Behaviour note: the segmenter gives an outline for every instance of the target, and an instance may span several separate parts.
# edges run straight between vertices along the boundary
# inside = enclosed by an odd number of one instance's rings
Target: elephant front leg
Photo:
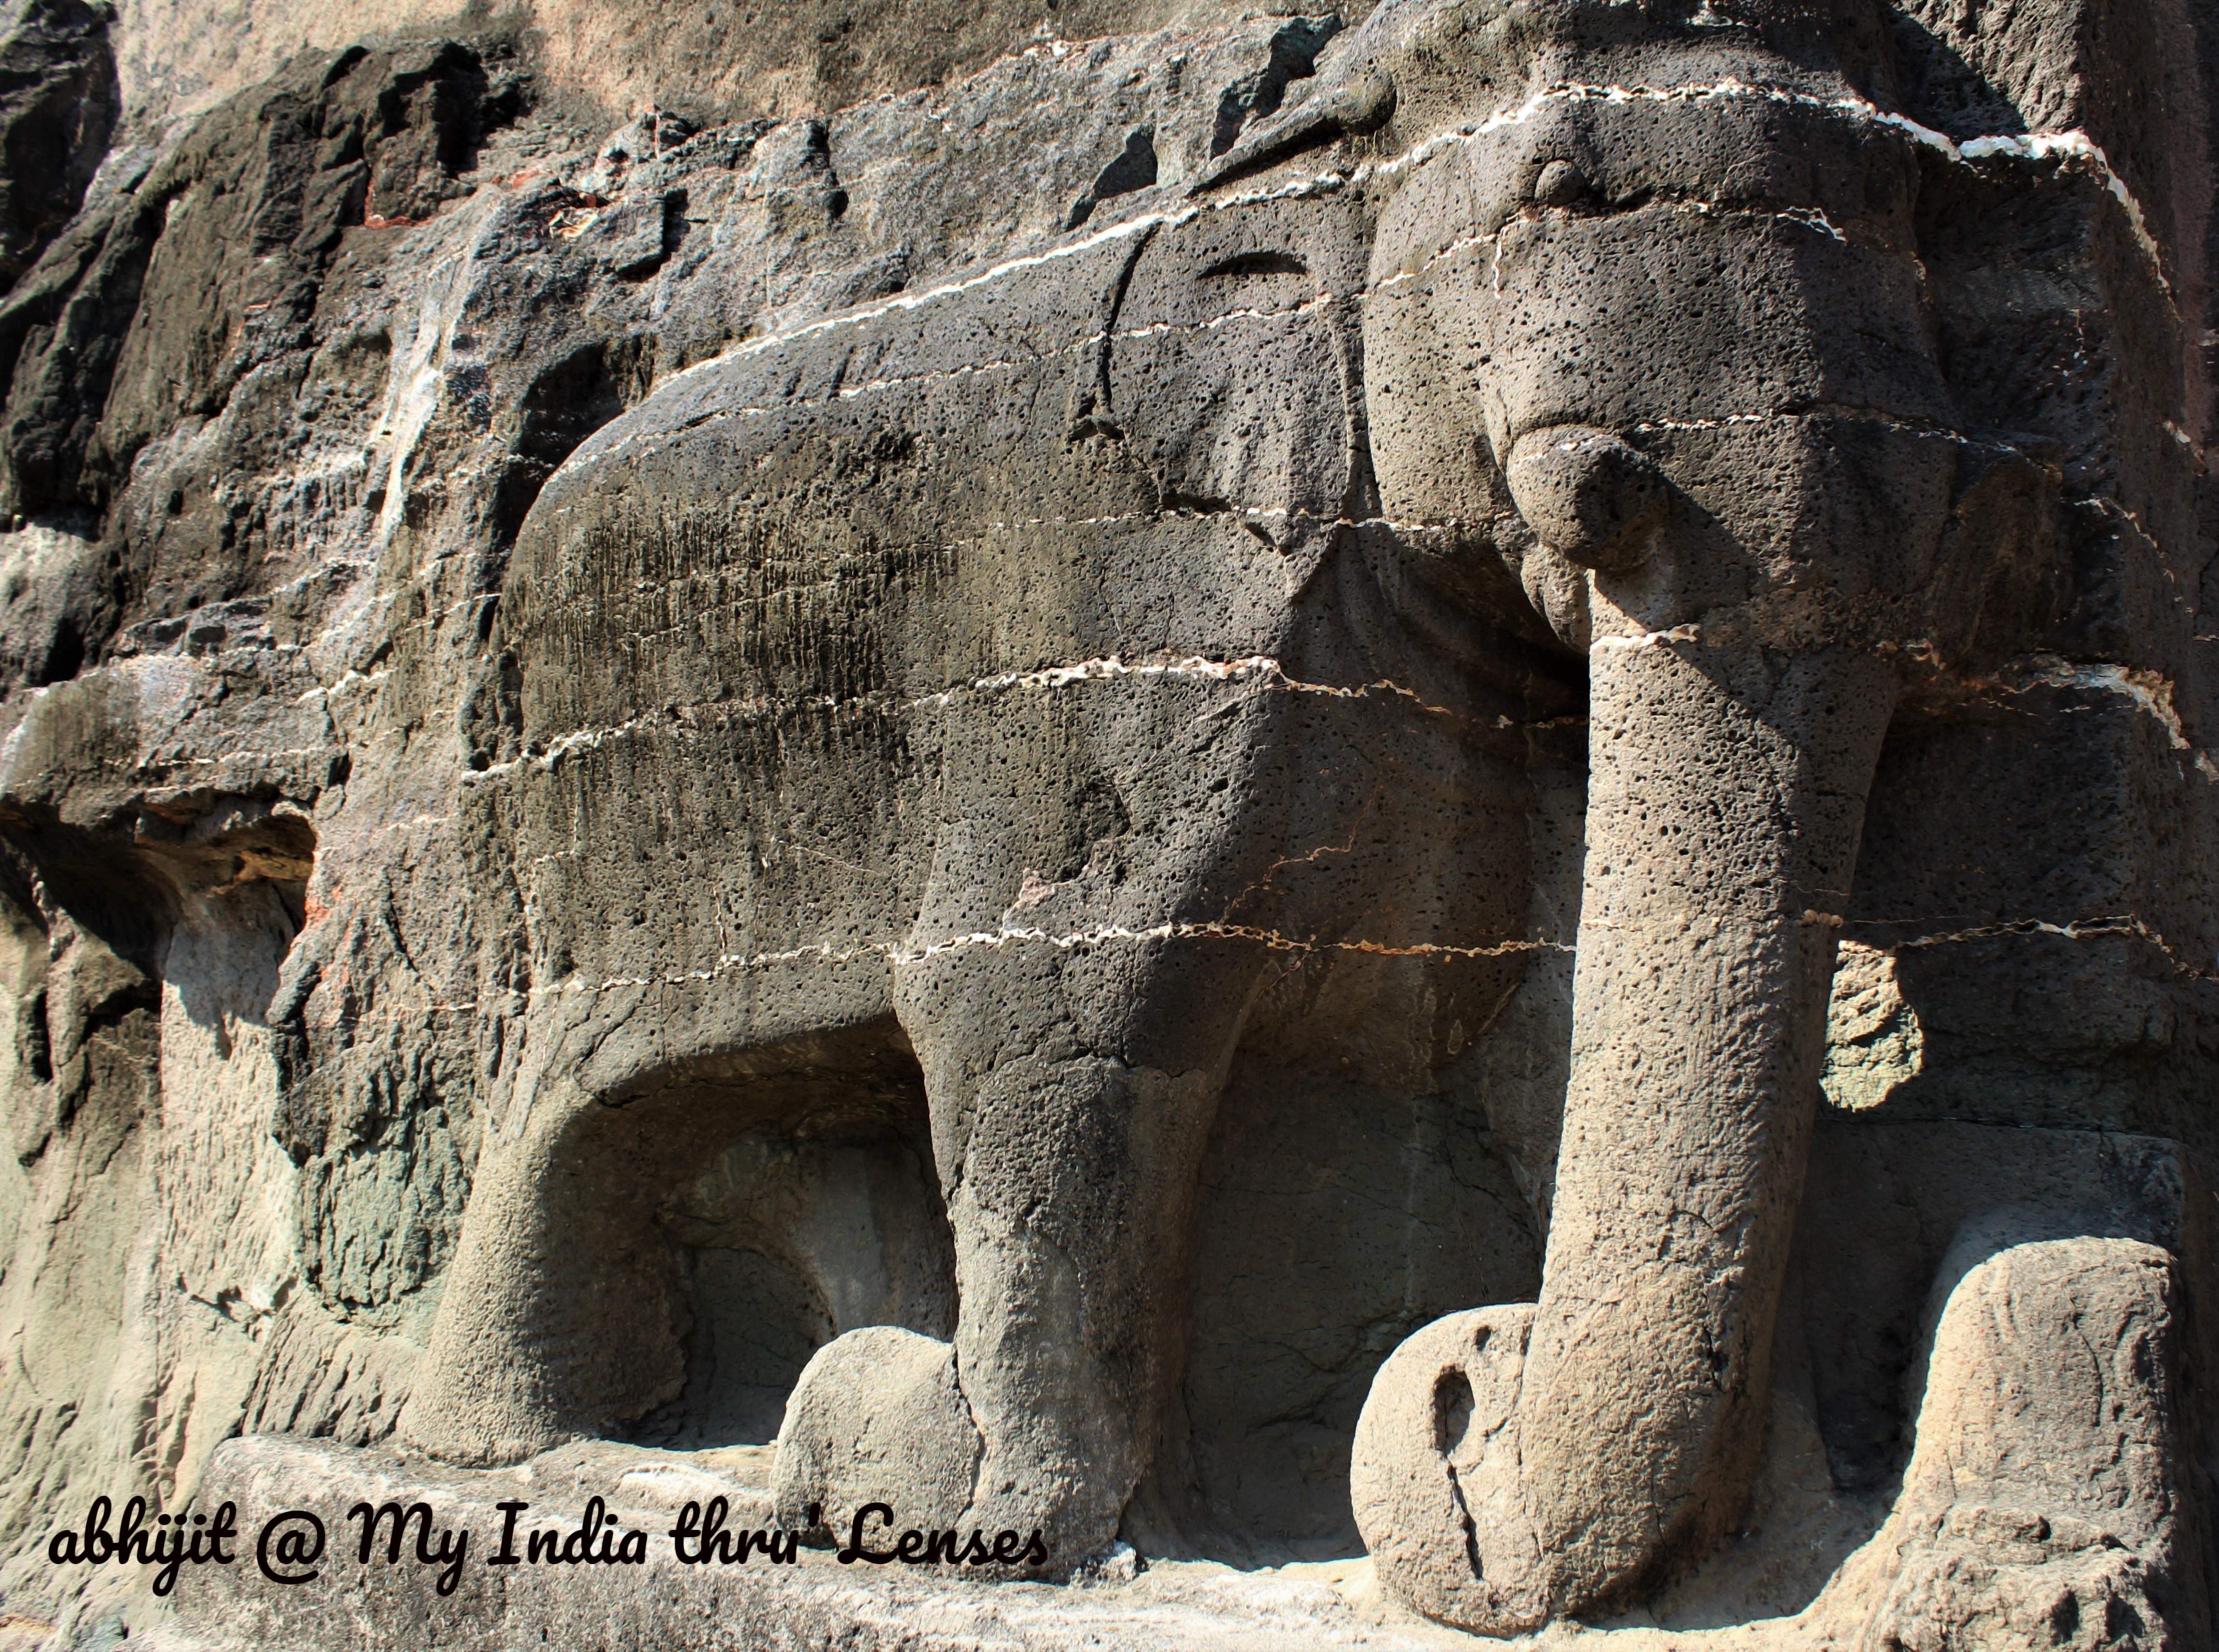
[[[1523,1633],[1557,1616],[1613,1606],[1712,1547],[1739,1516],[1767,1410],[1769,1349],[1818,1094],[1836,929],[1845,908],[1868,788],[1896,694],[1892,665],[1880,655],[1843,648],[1794,655],[1650,637],[1599,646],[1592,667],[1589,808],[1569,1091],[1539,1302],[1453,1314],[1414,1336],[1380,1369],[1358,1428],[1351,1481],[1359,1522],[1389,1588],[1434,1617],[1493,1634]]]
[[[855,1332],[823,1348],[800,1377],[781,1432],[774,1490],[782,1525],[822,1525],[845,1542],[860,1510],[876,1501],[892,1509],[891,1526],[868,1521],[881,1552],[906,1528],[1039,1535],[1017,1567],[1059,1573],[1111,1543],[1126,1500],[1152,1460],[1165,1389],[1178,1370],[1185,1265],[1199,1162],[1259,962],[1252,945],[1209,937],[1071,938],[1016,935],[1004,931],[928,947],[900,966],[897,1002],[924,1070],[936,1155],[954,1235],[960,1308],[952,1345],[885,1326]]]

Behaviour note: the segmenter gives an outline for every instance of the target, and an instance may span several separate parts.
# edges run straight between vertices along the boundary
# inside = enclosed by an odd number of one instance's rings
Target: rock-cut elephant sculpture
[[[922,1075],[936,1209],[880,1247],[924,1258],[939,1228],[953,1290],[912,1280],[848,1314],[787,1399],[778,1462],[781,1518],[799,1526],[880,1500],[920,1527],[1038,1533],[1053,1569],[1103,1550],[1151,1461],[1165,1389],[1178,1380],[1197,1179],[1228,1067],[1243,1042],[1336,1082],[1458,1040],[1499,1009],[1535,943],[1526,932],[1531,758],[1576,759],[1578,667],[1536,621],[1501,562],[1378,513],[1360,381],[1364,235],[1356,200],[1261,188],[1147,207],[1007,264],[764,338],[677,376],[585,444],[542,493],[522,530],[501,605],[500,726],[469,792],[501,858],[482,868],[482,910],[513,915],[519,1037],[404,1432],[449,1460],[513,1462],[575,1435],[619,1434],[685,1396],[701,1307],[668,1241],[668,1202],[750,1132],[850,1143],[895,1113],[904,1072]],[[1321,1036],[1327,1012],[1273,985],[1380,965],[1419,972],[1376,993],[1360,1040]],[[851,1245],[824,1294],[856,1297]]]
[[[1322,79],[1181,194],[1166,185],[1037,253],[746,345],[679,376],[578,450],[532,507],[503,599],[508,740],[473,785],[525,954],[522,1073],[496,1117],[406,1432],[441,1456],[504,1462],[641,1414],[683,1383],[684,1307],[650,1213],[659,1194],[736,1133],[865,1090],[892,1053],[914,1053],[954,1247],[951,1322],[850,1331],[818,1351],[787,1404],[777,1477],[782,1520],[883,1500],[913,1524],[1038,1531],[1060,1566],[1106,1546],[1148,1463],[1180,1352],[1182,1272],[1200,1156],[1228,1062],[1289,958],[1389,953],[1440,960],[1443,1000],[1499,1004],[1526,954],[1524,771],[1587,720],[1589,804],[1570,1074],[1540,1301],[1463,1315],[1389,1359],[1356,1442],[1356,1513],[1391,1589],[1436,1617],[1500,1634],[1629,1597],[1731,1528],[1761,1441],[1772,1333],[1816,1105],[1830,978],[1874,766],[1902,683],[2001,646],[2038,596],[2049,471],[1963,425],[1932,341],[1914,225],[1922,142],[1874,103],[1885,34],[1875,7],[1741,4],[1730,21],[1617,4],[1391,0],[1337,49]]]

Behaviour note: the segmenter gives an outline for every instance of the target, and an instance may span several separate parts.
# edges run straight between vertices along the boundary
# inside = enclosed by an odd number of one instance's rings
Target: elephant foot
[[[819,1350],[804,1369],[790,1398],[778,1441],[771,1489],[780,1528],[864,1553],[862,1558],[899,1558],[911,1564],[953,1563],[971,1579],[1064,1577],[1110,1550],[1126,1490],[1089,1474],[1086,1454],[1072,1450],[1050,1407],[1020,1419],[997,1451],[982,1434],[960,1381],[952,1345],[898,1327],[874,1326],[848,1332]]]
[[[1501,1636],[1538,1629],[1549,1616],[1549,1569],[1520,1494],[1517,1409],[1535,1306],[1518,1304],[1463,1311],[1437,1320],[1408,1338],[1378,1369],[1360,1416],[1352,1448],[1351,1487],[1356,1520],[1385,1588],[1408,1604],[1439,1622]]]
[[[819,1349],[804,1369],[790,1397],[778,1441],[771,1487],[778,1523],[783,1529],[848,1544],[859,1533],[858,1519],[875,1503],[890,1512],[868,1512],[860,1528],[873,1551],[892,1549],[904,1530],[945,1531],[957,1526],[971,1503],[983,1444],[957,1382],[953,1345],[899,1327],[880,1326],[850,1331]]]
[[[1830,1642],[1861,1646],[2158,1647],[2210,1643],[2194,1584],[2197,1496],[2177,1467],[2194,1463],[2184,1373],[2186,1349],[2174,1257],[2159,1247],[2126,1238],[2029,1239],[2011,1231],[2021,1212],[1968,1221],[1943,1264],[1914,1447],[1894,1508],[1881,1531],[1841,1569],[1809,1615]]]

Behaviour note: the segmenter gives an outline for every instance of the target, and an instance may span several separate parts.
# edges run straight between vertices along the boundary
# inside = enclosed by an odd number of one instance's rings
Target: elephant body
[[[490,1148],[407,1431],[444,1456],[511,1461],[574,1433],[621,1432],[684,1384],[689,1309],[656,1209],[740,1133],[867,1130],[912,1060],[929,1103],[930,1163],[952,1231],[955,1309],[907,1314],[911,1331],[947,1337],[892,1362],[847,1338],[867,1369],[805,1376],[787,1415],[789,1468],[815,1392],[904,1438],[915,1475],[863,1488],[836,1463],[786,1512],[884,1498],[919,1520],[1035,1531],[1063,1565],[1104,1545],[1151,1458],[1164,1390],[1178,1378],[1196,1177],[1228,1067],[1244,1039],[1339,1080],[1439,1063],[1499,1010],[1527,958],[1528,760],[1577,740],[1576,669],[1529,618],[1498,559],[1459,560],[1373,509],[1358,370],[1363,234],[1348,201],[1311,196],[1190,208],[1116,227],[1035,259],[754,345],[685,374],[587,444],[544,492],[525,527],[503,604],[510,739],[474,784],[528,948],[520,1086]],[[1360,1045],[1322,1037],[1335,991],[1275,983],[1349,981],[1371,966]]]

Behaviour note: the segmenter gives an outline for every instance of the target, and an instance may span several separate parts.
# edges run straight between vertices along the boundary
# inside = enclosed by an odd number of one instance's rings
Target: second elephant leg
[[[1201,1158],[1258,968],[1252,948],[1237,942],[1177,940],[1113,941],[1068,953],[1044,945],[963,952],[916,965],[900,984],[901,1009],[925,1071],[936,1150],[955,1240],[960,1310],[954,1369],[983,1447],[968,1519],[992,1529],[1042,1530],[1062,1560],[1078,1559],[1112,1541],[1125,1501],[1152,1460],[1165,1386],[1178,1376],[1189,1238]]]
[[[1186,1264],[1199,1164],[1260,962],[1252,944],[1211,938],[1114,939],[1065,947],[1042,940],[1010,937],[934,952],[900,966],[897,1004],[924,1071],[937,1164],[954,1238],[960,1317],[952,1347],[886,1327],[850,1332],[818,1352],[790,1400],[775,1476],[780,1519],[790,1526],[822,1523],[845,1538],[856,1511],[881,1501],[898,1527],[1038,1533],[1047,1556],[1026,1568],[1059,1573],[1113,1542],[1126,1500],[1152,1461],[1165,1391],[1181,1369]]]

